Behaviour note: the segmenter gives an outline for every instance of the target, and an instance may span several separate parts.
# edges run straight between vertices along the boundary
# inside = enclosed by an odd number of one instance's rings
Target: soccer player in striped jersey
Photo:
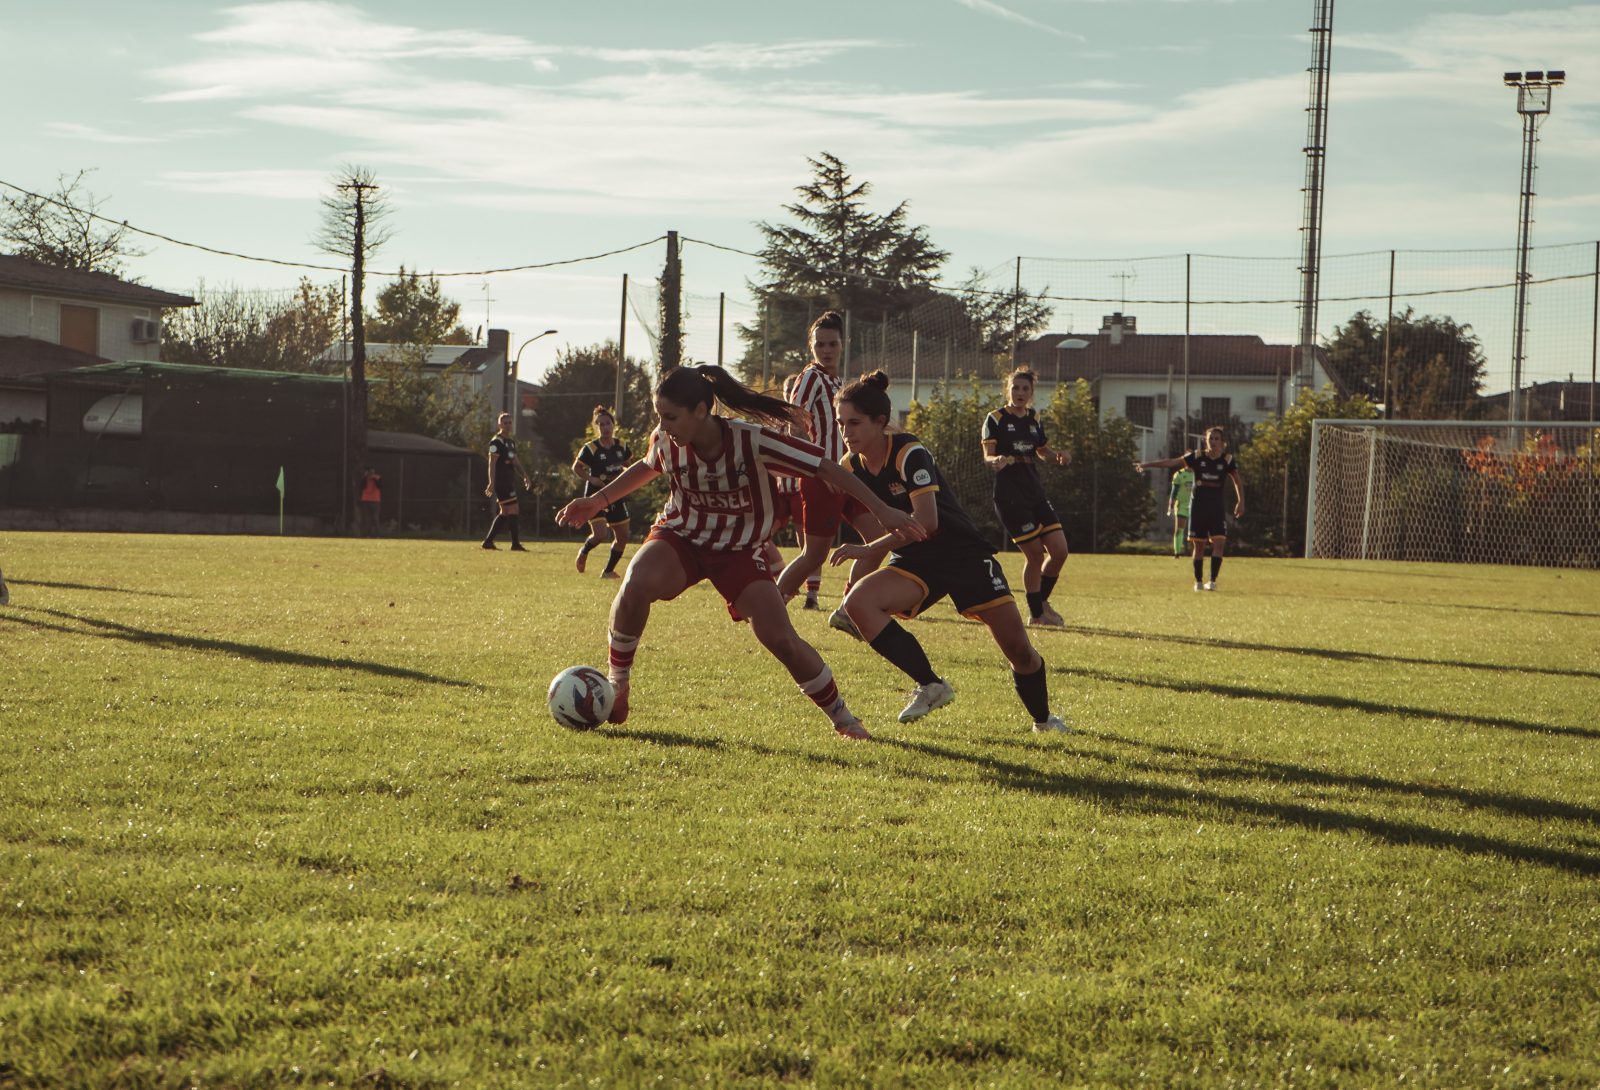
[[[833,552],[832,563],[864,561],[874,565],[888,556],[888,564],[855,582],[843,604],[866,643],[917,683],[911,700],[898,719],[911,722],[954,700],[952,685],[934,671],[920,642],[895,619],[915,617],[947,594],[958,611],[983,622],[1012,669],[1015,690],[1032,719],[1034,732],[1067,731],[1064,722],[1050,711],[1045,663],[1031,642],[993,548],[973,524],[944,481],[930,453],[915,436],[887,431],[891,407],[884,372],[877,371],[844,387],[838,398],[839,420],[849,453],[844,466],[877,497],[900,512],[909,512],[927,534],[921,541],[890,533],[861,545],[844,545]]]
[[[1006,405],[988,415],[980,437],[986,463],[995,473],[994,506],[1004,529],[1025,557],[1024,588],[1032,625],[1063,625],[1063,618],[1048,603],[1068,557],[1068,545],[1058,517],[1044,491],[1036,464],[1043,458],[1065,466],[1070,460],[1069,454],[1050,449],[1043,426],[1031,404],[1036,383],[1033,372],[1020,367],[1008,377]]]
[[[1135,469],[1142,474],[1146,469],[1187,467],[1193,471],[1195,480],[1191,501],[1188,536],[1193,548],[1194,591],[1215,591],[1227,543],[1227,531],[1223,481],[1232,480],[1236,498],[1234,518],[1243,518],[1245,507],[1242,480],[1233,455],[1227,451],[1226,430],[1218,425],[1206,430],[1203,448],[1190,451],[1178,457],[1134,464]],[[1204,578],[1204,560],[1208,545],[1211,553],[1209,580]]]
[[[655,407],[659,420],[645,456],[593,495],[571,501],[556,516],[563,525],[581,526],[606,506],[664,473],[669,479],[669,497],[643,545],[637,551],[610,611],[609,674],[617,693],[609,721],[620,724],[628,718],[632,663],[654,603],[672,599],[704,578],[722,594],[735,620],[748,620],[758,640],[782,663],[803,692],[826,713],[840,736],[869,738],[861,722],[847,709],[828,668],[814,648],[796,633],[763,555],[775,515],[774,474],[823,479],[862,503],[893,533],[915,541],[925,535],[916,521],[885,503],[836,463],[825,460],[817,446],[777,431],[791,416],[788,403],[746,387],[721,368],[684,366],[672,370],[655,388]],[[718,404],[751,420],[728,419],[712,410]]]
[[[580,450],[572,466],[573,473],[585,482],[584,495],[591,495],[616,477],[633,459],[627,446],[615,438],[615,417],[607,406],[596,405],[592,413],[591,424],[597,436]],[[612,544],[602,578],[621,578],[615,571],[629,540],[630,515],[625,501],[618,500],[591,522],[589,536],[581,547],[574,564],[579,574],[585,571],[588,554],[605,540],[603,533],[610,532]]]
[[[801,373],[788,399],[801,410],[811,441],[821,448],[827,461],[837,462],[844,452],[833,403],[841,385],[836,373],[843,353],[844,318],[837,311],[828,311],[813,321],[807,334],[811,360]],[[778,587],[785,601],[796,595],[802,582],[809,586],[804,608],[818,608],[817,593],[820,588],[820,573],[843,519],[844,497],[817,478],[801,480],[800,526],[802,549],[800,555],[785,568],[778,579]]]

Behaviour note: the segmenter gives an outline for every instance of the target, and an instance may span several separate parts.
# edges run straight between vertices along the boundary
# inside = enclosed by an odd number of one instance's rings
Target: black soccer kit
[[[496,434],[489,441],[489,453],[493,460],[493,484],[495,496],[503,503],[517,500],[517,484],[521,476],[521,471],[518,465],[514,439]]]
[[[1037,468],[1037,450],[1048,445],[1044,427],[1031,407],[1020,417],[1002,408],[994,411],[985,420],[982,431],[982,441],[995,443],[995,453],[1019,460],[1000,469],[995,476],[994,501],[997,514],[1008,535],[1019,545],[1061,528],[1060,520],[1046,496]]]
[[[946,484],[931,455],[915,436],[903,433],[889,435],[890,453],[880,473],[872,474],[861,454],[849,453],[842,463],[887,505],[910,514],[914,496],[934,491],[939,525],[936,533],[927,539],[899,546],[890,556],[887,569],[916,582],[924,593],[920,603],[903,615],[912,618],[948,594],[957,611],[970,616],[1012,599],[1012,592],[987,540],[981,535]]]
[[[618,476],[633,461],[629,449],[619,441],[614,441],[610,447],[605,446],[597,439],[589,442],[579,451],[578,460],[589,469],[592,478],[585,483],[584,496],[594,495]],[[630,516],[625,500],[618,499],[607,507],[601,515],[609,526],[629,520]]]
[[[1193,471],[1195,478],[1191,504],[1188,534],[1191,539],[1206,539],[1227,536],[1224,483],[1231,474],[1238,472],[1232,452],[1225,452],[1221,458],[1212,459],[1201,450],[1185,453],[1183,463]]]

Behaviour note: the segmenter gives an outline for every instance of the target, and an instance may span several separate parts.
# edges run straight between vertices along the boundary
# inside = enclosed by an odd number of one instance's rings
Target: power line
[[[349,271],[343,267],[291,261],[241,253],[208,246],[183,240],[106,217],[55,198],[33,192],[0,178],[0,186],[92,219],[117,226],[131,232],[182,247],[231,258],[286,267],[341,273]],[[434,278],[480,276],[540,269],[592,261],[642,248],[663,241],[666,235],[602,253],[575,258],[490,269],[429,273]],[[370,275],[396,277],[403,275],[398,272],[373,271]]]

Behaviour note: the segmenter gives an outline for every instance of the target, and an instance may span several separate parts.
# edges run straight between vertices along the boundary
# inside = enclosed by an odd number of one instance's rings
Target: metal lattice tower
[[[1298,390],[1314,387],[1315,348],[1317,331],[1324,179],[1331,58],[1332,23],[1334,0],[1314,0],[1314,24],[1310,29],[1313,43],[1306,143],[1304,149],[1306,164],[1302,234],[1300,359],[1296,383]]]

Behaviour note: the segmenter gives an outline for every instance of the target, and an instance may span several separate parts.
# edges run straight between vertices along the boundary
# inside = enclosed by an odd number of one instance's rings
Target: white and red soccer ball
[[[575,666],[563,670],[552,679],[547,694],[548,709],[559,724],[575,730],[589,730],[607,721],[613,706],[615,691],[607,677],[595,668],[587,666]]]

